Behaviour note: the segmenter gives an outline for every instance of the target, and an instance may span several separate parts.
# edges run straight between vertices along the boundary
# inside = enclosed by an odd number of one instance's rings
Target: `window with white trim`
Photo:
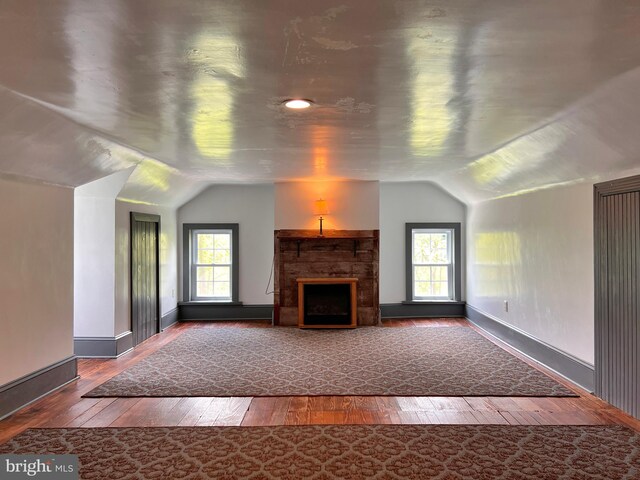
[[[238,281],[238,224],[184,224],[184,240],[183,272],[184,278],[183,288],[185,301],[236,302],[238,297],[237,289]]]
[[[231,301],[232,261],[232,247],[231,240],[232,234],[231,230],[192,230],[192,239],[191,284],[195,286],[192,298],[198,300]]]
[[[426,224],[406,224],[407,246],[407,300],[416,302],[427,301],[454,301],[459,300],[460,290],[460,245],[460,224]]]
[[[444,230],[426,229],[414,229],[412,233],[412,252],[413,300],[453,300],[453,263],[452,254],[453,232],[449,229]]]

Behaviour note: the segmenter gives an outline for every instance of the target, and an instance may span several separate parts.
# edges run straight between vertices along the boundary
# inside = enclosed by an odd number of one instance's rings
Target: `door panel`
[[[133,336],[135,346],[159,332],[159,280],[158,276],[159,266],[158,257],[159,225],[159,217],[151,215],[131,213],[131,316]]]
[[[640,176],[621,180],[622,186],[616,181],[595,185],[595,287],[596,395],[640,419],[640,310],[640,190]]]

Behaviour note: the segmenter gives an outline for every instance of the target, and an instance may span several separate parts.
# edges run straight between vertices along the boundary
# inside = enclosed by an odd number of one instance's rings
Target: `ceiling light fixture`
[[[285,107],[292,109],[304,109],[309,108],[312,104],[313,103],[309,100],[301,99],[290,99],[283,102],[283,103]]]

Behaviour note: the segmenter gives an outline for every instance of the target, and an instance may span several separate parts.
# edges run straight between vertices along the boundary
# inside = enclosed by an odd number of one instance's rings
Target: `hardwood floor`
[[[404,319],[386,321],[384,326],[396,328],[420,328],[458,326],[473,328],[501,347],[575,391],[580,397],[573,398],[527,397],[397,397],[325,396],[312,397],[136,398],[80,398],[85,393],[149,355],[188,329],[229,327],[246,328],[269,328],[268,322],[196,322],[182,323],[149,339],[130,353],[116,359],[79,359],[79,379],[54,393],[26,407],[0,422],[0,444],[28,428],[39,427],[172,426],[239,425],[368,424],[623,424],[640,431],[640,422],[544,368],[473,326],[464,319]]]

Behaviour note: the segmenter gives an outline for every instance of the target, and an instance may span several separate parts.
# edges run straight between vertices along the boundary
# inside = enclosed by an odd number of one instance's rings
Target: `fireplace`
[[[325,230],[324,235],[319,236],[317,230],[276,230],[274,236],[274,324],[286,326],[300,325],[304,320],[300,320],[300,306],[304,308],[299,292],[300,287],[298,281],[302,279],[319,279],[339,283],[353,279],[357,280],[350,291],[354,297],[349,306],[357,309],[351,320],[357,325],[379,325],[378,273],[379,235],[378,230]]]
[[[303,328],[355,328],[357,324],[357,297],[356,292],[357,278],[298,278],[298,327]]]

